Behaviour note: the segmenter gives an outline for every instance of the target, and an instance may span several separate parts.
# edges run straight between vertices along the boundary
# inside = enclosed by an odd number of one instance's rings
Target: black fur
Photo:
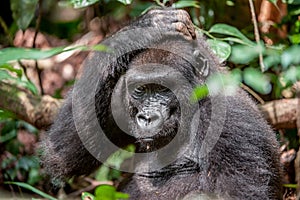
[[[193,150],[193,159],[187,155],[181,155],[171,164],[159,170],[135,174],[129,182],[121,186],[120,190],[130,193],[132,199],[182,199],[187,195],[195,195],[204,199],[203,195],[214,196],[210,198],[229,199],[281,199],[280,166],[278,152],[278,146],[274,133],[262,117],[252,100],[242,91],[238,90],[234,95],[220,95],[225,100],[221,104],[226,107],[226,116],[221,135],[211,152],[204,158],[198,154],[211,120],[212,102],[210,96],[198,102],[200,113],[200,118],[198,126],[194,128],[194,132],[186,131],[185,137],[189,138],[191,134],[195,139],[186,144]],[[185,39],[170,26],[166,25],[161,32],[147,32],[142,35],[138,34],[133,38],[128,37],[126,42],[114,40],[114,36],[102,43],[112,48],[116,54],[108,52],[97,52],[86,63],[86,68],[92,68],[96,71],[86,70],[81,80],[98,80],[95,98],[95,104],[97,117],[101,126],[110,140],[120,147],[133,143],[137,144],[137,138],[128,135],[119,129],[112,117],[110,104],[113,90],[119,78],[127,72],[129,68],[134,70],[137,65],[152,63],[157,63],[166,65],[177,70],[194,86],[205,83],[207,76],[200,73],[203,63],[199,62],[193,53],[197,50],[201,57],[208,60],[209,74],[213,74],[219,71],[219,64],[217,59],[212,55],[203,38],[199,36],[195,41]],[[41,145],[43,151],[42,162],[47,172],[54,178],[69,178],[75,175],[88,174],[98,167],[101,163],[86,150],[77,133],[72,114],[72,95],[69,95],[58,116]],[[152,24],[153,14],[157,16],[157,11],[152,11],[121,31],[127,31],[137,27],[155,27],[158,23]],[[167,123],[159,134],[169,137],[181,126],[176,120],[184,113],[175,112],[175,119]],[[155,151],[166,144],[158,136],[151,145],[150,151]],[[91,114],[83,109],[80,116],[88,128]],[[176,18],[177,11],[158,11],[164,18]],[[117,52],[122,52],[123,49],[134,49],[119,56]],[[130,107],[129,112],[133,113],[132,107],[124,102],[124,106]],[[98,145],[94,137],[90,145]],[[191,94],[187,91],[184,95],[187,100]],[[146,151],[142,145],[140,151]],[[164,159],[158,155],[157,160]],[[179,106],[176,100],[174,106]],[[128,120],[134,123],[134,118]],[[101,71],[105,67],[105,72]]]

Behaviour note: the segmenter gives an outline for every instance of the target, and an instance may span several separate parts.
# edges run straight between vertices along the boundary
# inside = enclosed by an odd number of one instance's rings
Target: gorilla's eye
[[[139,97],[143,96],[146,92],[147,87],[144,85],[142,85],[134,89],[133,96],[135,97]]]
[[[158,85],[157,87],[157,91],[158,93],[162,93],[170,91],[170,89],[161,85]]]
[[[147,86],[143,85],[138,87],[135,89],[135,92],[141,94],[146,92],[146,87]]]

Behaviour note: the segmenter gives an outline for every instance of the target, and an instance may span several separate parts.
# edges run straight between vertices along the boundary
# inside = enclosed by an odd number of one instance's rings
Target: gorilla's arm
[[[140,176],[135,174],[131,182],[121,189],[134,195],[133,199],[231,199],[237,200],[244,199],[262,199],[269,200],[282,199],[281,173],[278,152],[278,145],[275,138],[275,135],[260,114],[255,105],[250,99],[245,92],[238,90],[239,95],[227,96],[227,111],[226,120],[222,132],[217,143],[207,157],[198,159],[197,165],[193,166],[186,158],[180,158],[173,164],[157,172]],[[202,117],[201,121],[205,121],[210,114],[206,105],[206,109],[201,110]],[[195,141],[195,144],[201,145],[203,140],[201,137],[201,130],[198,131],[199,140]],[[147,187],[147,192],[144,191],[143,187]],[[173,170],[166,171],[168,168]],[[202,125],[201,128],[206,128]]]
[[[72,104],[72,92],[70,92],[64,104],[60,110],[55,121],[46,134],[40,145],[42,154],[41,161],[46,171],[51,177],[59,179],[69,178],[75,175],[87,174],[91,172],[101,164],[98,160],[93,157],[86,149],[79,138],[74,122]],[[134,29],[153,28],[158,28],[159,32],[147,32],[142,35],[134,35],[134,37],[126,37],[124,41],[113,41],[114,35],[102,42],[115,52],[121,51],[126,48],[126,45],[131,48],[138,48],[140,45],[146,45],[158,39],[160,35],[168,33],[179,33],[189,40],[195,38],[195,32],[189,16],[185,11],[179,10],[169,10],[151,10],[145,14],[128,26],[122,29],[117,33],[136,30]],[[99,86],[96,97],[99,104],[98,118],[104,120],[102,124],[111,123],[106,121],[108,117],[107,107],[110,107],[110,96],[101,94],[111,94],[111,89],[117,80],[112,79],[118,72],[117,70],[120,65],[126,65],[126,55],[115,63],[108,67],[101,63],[103,61],[115,56],[106,52],[95,52],[86,62],[84,68],[90,68],[94,66],[101,68],[106,68],[110,69],[99,77]],[[89,76],[88,73],[84,73],[83,76]],[[89,113],[81,113],[82,116]],[[115,82],[110,85],[110,81]],[[138,41],[143,41],[145,44]]]

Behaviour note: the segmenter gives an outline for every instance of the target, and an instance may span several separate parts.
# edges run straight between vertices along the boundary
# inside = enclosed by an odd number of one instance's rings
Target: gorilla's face
[[[178,100],[172,90],[176,89],[174,86],[171,91],[169,85],[175,85],[172,75],[168,70],[163,69],[163,67],[158,64],[142,65],[138,65],[132,64],[125,75],[121,77],[120,83],[116,86],[120,92],[116,98],[122,99],[121,111],[117,111],[119,116],[122,115],[120,119],[126,122],[128,129],[128,134],[134,137],[138,152],[150,152],[161,148],[168,144],[175,136],[179,127],[180,115],[180,108]]]
[[[127,135],[133,136],[137,148],[137,152],[152,152],[168,145],[174,138],[180,129],[187,129],[182,126],[182,117],[185,118],[187,114],[182,112],[182,103],[189,104],[189,99],[192,90],[191,83],[187,81],[186,77],[193,76],[192,66],[185,60],[177,57],[173,54],[168,52],[156,50],[150,50],[142,53],[135,57],[136,58],[129,63],[127,72],[120,76],[119,80],[114,89],[114,93],[112,99],[120,99],[120,101],[114,102],[111,107],[113,112],[114,119],[117,123],[119,127],[125,127]],[[192,120],[185,120],[189,124]],[[158,57],[156,52],[160,52]],[[160,56],[165,57],[162,60]],[[184,127],[188,127],[187,123]]]
[[[129,93],[129,105],[131,109],[130,116],[132,122],[130,126],[132,135],[137,139],[138,151],[150,151],[158,149],[168,144],[172,140],[176,133],[179,125],[180,113],[180,109],[179,104],[173,92],[168,88],[162,85],[150,83],[148,84],[140,84],[139,76],[129,77],[128,83],[130,84],[129,89],[133,88]]]

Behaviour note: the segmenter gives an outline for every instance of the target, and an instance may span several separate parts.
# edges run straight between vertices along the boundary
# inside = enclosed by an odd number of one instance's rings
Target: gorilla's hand
[[[141,17],[138,21],[134,22],[133,23],[131,27],[141,27],[139,28],[148,27],[152,27],[162,29],[166,33],[170,34],[175,33],[181,33],[186,39],[191,40],[196,38],[196,35],[193,23],[192,22],[189,15],[186,11],[182,10],[165,9],[163,10],[158,9],[154,9],[149,11]],[[128,28],[128,27],[124,29],[122,30],[127,30]]]

